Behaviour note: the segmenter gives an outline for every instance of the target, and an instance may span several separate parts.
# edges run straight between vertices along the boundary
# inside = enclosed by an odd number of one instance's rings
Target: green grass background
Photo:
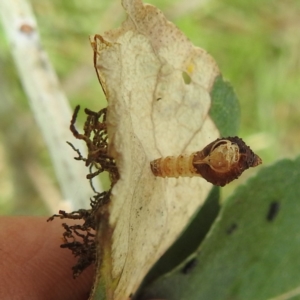
[[[237,93],[241,106],[241,123],[239,135],[261,156],[265,166],[283,157],[294,157],[299,153],[300,137],[300,1],[260,0],[247,1],[235,0],[195,0],[185,1],[157,0],[148,2],[155,5],[191,39],[194,44],[207,50],[216,60],[225,78],[229,80]],[[93,67],[92,52],[87,36],[117,27],[125,17],[120,1],[104,0],[83,1],[31,0],[38,23],[43,45],[47,51],[72,106],[80,105],[96,110],[105,105],[105,100]],[[25,95],[18,77],[4,33],[0,26],[0,86],[2,93],[0,111],[0,214],[25,214],[36,215],[49,213],[43,203],[41,193],[38,191],[28,173],[33,163],[39,164],[58,190],[58,188],[47,150],[36,126]],[[239,180],[222,189],[224,198],[239,184],[254,173],[248,172]],[[8,106],[10,113],[6,114]],[[6,97],[2,97],[5,90]]]

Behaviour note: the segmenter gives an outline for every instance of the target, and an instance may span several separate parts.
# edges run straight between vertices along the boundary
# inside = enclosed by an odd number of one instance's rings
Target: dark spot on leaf
[[[198,259],[194,258],[190,260],[184,265],[184,266],[181,271],[181,273],[186,274],[192,273],[191,272],[197,264],[197,260]]]
[[[237,231],[235,230],[239,227],[238,226],[236,223],[232,223],[226,231],[228,235],[230,235],[235,231]]]
[[[267,220],[271,222],[272,221],[274,220],[278,213],[280,208],[280,203],[276,201],[272,201],[274,202],[271,202],[267,216]]]

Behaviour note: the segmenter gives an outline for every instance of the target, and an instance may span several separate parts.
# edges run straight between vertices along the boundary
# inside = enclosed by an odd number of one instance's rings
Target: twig
[[[56,75],[41,44],[36,21],[29,3],[25,0],[2,0],[0,3],[0,13],[6,35],[9,41],[14,59],[19,72],[20,79],[26,92],[37,123],[41,130],[49,150],[58,180],[60,184],[65,200],[72,203],[72,209],[77,209],[80,207],[88,207],[89,204],[88,199],[92,193],[88,181],[84,179],[87,171],[83,164],[74,162],[73,157],[72,149],[66,146],[65,141],[72,141],[74,138],[69,131],[69,124],[71,117],[71,111],[66,97],[60,88],[58,80]],[[83,149],[80,149],[81,153],[85,153]],[[99,186],[96,190],[102,190]]]

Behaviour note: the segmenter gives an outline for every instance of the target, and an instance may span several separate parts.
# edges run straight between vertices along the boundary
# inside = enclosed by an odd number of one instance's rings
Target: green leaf
[[[232,87],[228,82],[223,80],[222,76],[218,76],[215,80],[213,88],[211,92],[212,104],[211,108],[209,113],[213,120],[219,130],[222,137],[233,136],[237,134],[240,122],[240,108],[238,100]]]
[[[145,290],[141,299],[159,298],[177,300],[192,299],[219,300],[233,299],[238,300],[256,299],[254,300],[274,298],[289,292],[299,295],[296,289],[300,284],[300,261],[299,257],[300,241],[300,207],[299,203],[300,195],[300,157],[295,160],[283,160],[270,167],[261,170],[255,178],[250,179],[246,185],[239,187],[234,195],[227,200],[216,223],[192,261],[185,262],[188,266],[182,265],[166,276],[159,279]]]

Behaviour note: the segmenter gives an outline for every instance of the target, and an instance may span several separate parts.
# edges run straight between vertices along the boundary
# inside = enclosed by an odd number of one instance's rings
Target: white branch
[[[32,111],[43,135],[49,150],[58,180],[60,184],[64,200],[70,203],[70,209],[86,208],[90,205],[88,200],[92,193],[89,183],[85,178],[88,169],[84,167],[83,162],[77,162],[72,158],[77,155],[66,143],[66,141],[74,141],[74,137],[69,130],[69,126],[71,117],[71,111],[66,97],[61,89],[56,75],[46,53],[41,44],[36,21],[29,3],[25,0],[0,0],[0,13],[5,32],[8,38],[16,65],[18,69],[21,80],[28,97]],[[82,143],[78,142],[75,146],[80,148],[81,153],[85,154]],[[62,203],[65,209],[67,203]],[[97,184],[96,188],[101,191]]]

